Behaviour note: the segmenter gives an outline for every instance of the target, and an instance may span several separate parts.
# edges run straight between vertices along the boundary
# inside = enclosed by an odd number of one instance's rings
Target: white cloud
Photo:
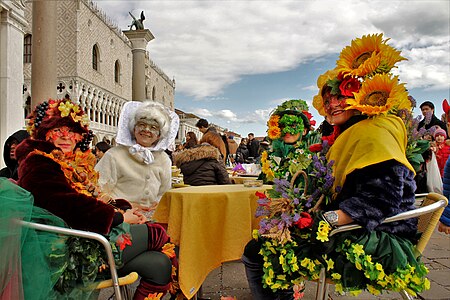
[[[448,26],[449,9],[447,1],[339,1],[247,1],[98,1],[106,12],[118,21],[122,28],[126,28],[131,19],[123,7],[128,6],[134,15],[139,15],[141,10],[145,10],[146,18],[144,25],[154,33],[156,39],[147,46],[151,56],[165,71],[170,77],[174,76],[177,81],[177,90],[200,99],[209,96],[218,95],[227,86],[237,81],[245,74],[261,74],[289,70],[308,60],[319,58],[324,55],[340,51],[351,39],[366,33],[383,31],[393,39],[394,43],[405,51],[405,55],[411,54],[409,65],[405,66],[404,74],[428,66],[418,78],[414,76],[406,78],[411,86],[428,86],[442,89],[448,81]],[[437,74],[435,70],[443,70]]]
[[[128,11],[137,16],[144,9],[146,17],[144,24],[155,36],[155,40],[150,42],[148,48],[151,57],[169,77],[175,77],[177,84],[177,92],[193,97],[199,102],[223,101],[222,94],[226,87],[242,79],[244,75],[266,74],[291,70],[306,62],[320,62],[326,55],[335,55],[354,38],[365,34],[382,32],[391,39],[388,43],[400,49],[408,61],[401,63],[396,71],[409,88],[446,89],[450,87],[449,5],[447,0],[399,1],[324,0],[308,1],[238,1],[217,1],[97,1],[99,5],[125,30],[131,22]],[[261,110],[248,113],[234,112],[217,107],[217,111],[198,109],[193,112],[204,117],[214,117],[235,122],[266,123],[268,112]],[[299,86],[303,91],[314,91],[316,86]]]

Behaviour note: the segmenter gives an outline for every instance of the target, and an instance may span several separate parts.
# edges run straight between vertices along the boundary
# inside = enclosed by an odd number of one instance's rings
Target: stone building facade
[[[57,90],[57,98],[70,98],[79,103],[88,114],[91,120],[91,129],[95,132],[94,144],[101,140],[108,140],[114,143],[114,138],[121,109],[126,102],[132,100],[132,50],[130,41],[110,18],[90,0],[57,1],[57,82],[55,86]],[[173,110],[175,84],[150,58],[147,51],[146,60],[146,83],[147,99],[160,102]],[[26,3],[25,16],[29,23],[24,29],[24,89],[23,98],[25,110],[25,114],[29,113],[31,96],[31,62],[27,61],[27,44],[32,32],[32,3]]]

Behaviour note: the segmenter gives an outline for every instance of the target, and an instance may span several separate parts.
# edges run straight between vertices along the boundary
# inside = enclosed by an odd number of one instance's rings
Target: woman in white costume
[[[99,183],[103,192],[115,199],[125,198],[135,207],[138,207],[147,217],[151,216],[162,196],[171,186],[171,159],[165,151],[170,146],[174,144],[179,125],[179,119],[177,115],[159,103],[153,102],[141,102],[133,101],[125,104],[120,115],[116,141],[118,145],[110,149],[102,158],[95,167],[99,174]]]

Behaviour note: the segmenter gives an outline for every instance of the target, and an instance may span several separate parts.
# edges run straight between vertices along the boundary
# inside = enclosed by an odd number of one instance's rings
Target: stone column
[[[142,30],[134,30],[124,31],[124,33],[128,38],[132,45],[133,62],[132,81],[132,101],[143,101],[146,99],[145,88],[146,85],[145,80],[145,58],[147,43],[154,39],[153,34],[147,29]]]
[[[56,99],[57,93],[56,86],[57,82],[57,59],[56,55],[57,25],[57,1],[41,1],[33,1],[32,8],[32,59],[31,82],[32,97],[31,106],[32,110],[38,104],[50,98]]]
[[[24,16],[24,7],[20,1],[0,1],[0,168],[4,168],[3,150],[6,139],[16,131],[25,127],[24,117],[23,96],[23,53],[24,29],[27,25],[27,21]]]

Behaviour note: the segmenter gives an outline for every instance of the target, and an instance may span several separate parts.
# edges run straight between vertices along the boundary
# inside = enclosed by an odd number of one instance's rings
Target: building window
[[[31,63],[31,56],[32,40],[32,36],[31,34],[27,34],[24,38],[24,53],[23,62],[26,63]]]
[[[93,69],[98,71],[99,54],[98,47],[97,45],[94,45],[92,51],[92,67]]]
[[[155,100],[156,98],[156,90],[155,85],[152,90],[152,100]]]
[[[114,70],[114,75],[115,81],[116,83],[120,83],[120,64],[118,60],[116,60]]]

